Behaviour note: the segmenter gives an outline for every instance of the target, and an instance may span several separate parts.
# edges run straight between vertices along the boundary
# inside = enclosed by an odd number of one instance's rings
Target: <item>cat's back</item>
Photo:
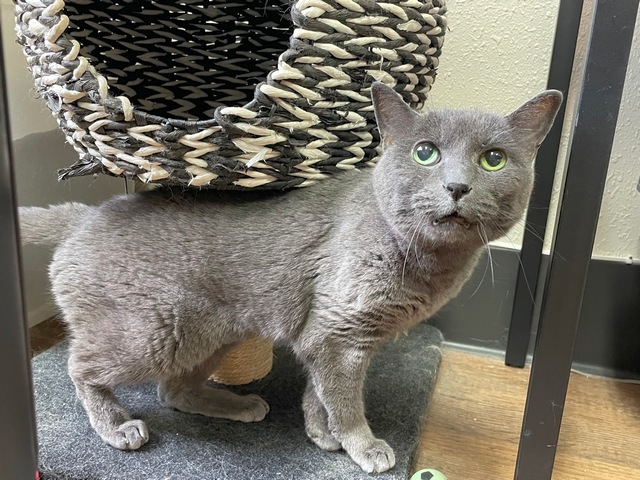
[[[153,259],[160,265],[182,268],[197,265],[202,259],[225,258],[225,266],[230,269],[243,264],[265,265],[284,254],[293,258],[322,243],[341,220],[346,209],[358,209],[352,198],[354,192],[370,179],[369,172],[350,172],[325,180],[319,185],[286,192],[253,192],[183,191],[165,188],[114,197],[96,208],[59,248],[65,257],[79,255],[88,260],[97,261],[98,257],[114,258],[120,255],[140,264],[145,258]]]
[[[94,228],[105,228],[148,232],[152,230],[157,232],[164,229],[192,234],[200,229],[207,231],[214,229],[218,235],[229,234],[231,229],[268,233],[279,228],[290,232],[297,229],[312,230],[324,223],[334,221],[343,209],[347,198],[360,186],[370,180],[370,170],[360,171],[350,171],[325,180],[318,185],[286,191],[243,191],[187,190],[160,188],[151,191],[114,197],[101,205],[90,220]]]
[[[95,219],[103,222],[116,223],[145,224],[145,229],[157,225],[170,226],[190,225],[190,229],[196,228],[199,222],[241,220],[245,217],[259,217],[278,209],[285,198],[283,193],[198,191],[179,190],[168,188],[158,188],[153,190],[114,197],[101,205],[96,213]]]

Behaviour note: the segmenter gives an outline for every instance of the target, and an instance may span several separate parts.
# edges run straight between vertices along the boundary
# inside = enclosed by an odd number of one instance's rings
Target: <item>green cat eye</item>
[[[485,170],[490,171],[497,171],[501,169],[506,165],[507,159],[505,152],[499,149],[492,149],[483,153],[480,157],[480,164]]]
[[[428,142],[421,142],[416,145],[413,150],[413,159],[419,164],[425,166],[429,166],[434,165],[440,161],[440,152],[436,146]]]

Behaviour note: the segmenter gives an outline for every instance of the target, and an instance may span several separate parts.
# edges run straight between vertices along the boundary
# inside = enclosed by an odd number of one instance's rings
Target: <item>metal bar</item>
[[[0,30],[0,304],[2,311],[0,318],[0,400],[0,478],[9,479],[34,479],[37,466],[37,452],[36,431],[30,363],[30,351],[23,303],[14,178],[12,164],[11,137],[10,137],[3,50]]]
[[[515,471],[515,480],[546,480],[551,478],[565,401],[582,301],[616,126],[638,7],[638,1],[596,0],[590,33],[586,65],[578,106],[578,112],[569,149],[570,153],[559,214],[557,219],[552,248],[560,255],[551,257],[545,287],[526,404]]]
[[[566,107],[566,101],[561,107],[553,126],[539,150],[535,167],[536,171],[536,184],[525,221],[528,228],[524,233],[522,248],[520,254],[521,262],[517,277],[505,361],[507,365],[522,368],[525,364],[531,333],[534,311],[534,306],[542,257],[543,242],[555,175],[557,159]],[[583,0],[562,0],[559,9],[552,56],[547,85],[548,89],[557,89],[566,94],[569,89],[583,5]]]

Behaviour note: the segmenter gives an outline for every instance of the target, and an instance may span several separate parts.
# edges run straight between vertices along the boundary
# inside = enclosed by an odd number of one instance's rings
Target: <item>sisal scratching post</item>
[[[218,383],[229,385],[244,385],[263,378],[271,371],[273,359],[273,345],[272,341],[258,336],[253,336],[235,345],[225,356],[218,367],[211,376],[210,379]]]

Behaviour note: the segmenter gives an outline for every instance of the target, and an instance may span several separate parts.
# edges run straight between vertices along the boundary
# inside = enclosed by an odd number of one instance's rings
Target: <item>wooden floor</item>
[[[414,469],[434,468],[444,473],[449,480],[512,480],[527,387],[529,371],[507,367],[498,359],[445,349],[431,406],[424,425]],[[640,385],[628,384],[601,378],[589,378],[573,373],[571,378],[554,470],[553,480],[581,480],[592,479],[621,480],[640,480]]]
[[[65,336],[64,328],[60,321],[59,321],[54,318],[51,318],[36,325],[29,330],[32,355],[32,357],[50,348],[60,342]]]
[[[415,463],[415,469],[434,468],[443,472],[449,480],[511,480],[513,475],[529,371],[504,366],[500,359],[445,349],[430,410],[425,422]],[[553,480],[640,480],[640,386],[572,374],[554,472]],[[32,351],[36,354],[57,343],[63,336],[63,331],[58,321],[50,320],[31,329]]]

